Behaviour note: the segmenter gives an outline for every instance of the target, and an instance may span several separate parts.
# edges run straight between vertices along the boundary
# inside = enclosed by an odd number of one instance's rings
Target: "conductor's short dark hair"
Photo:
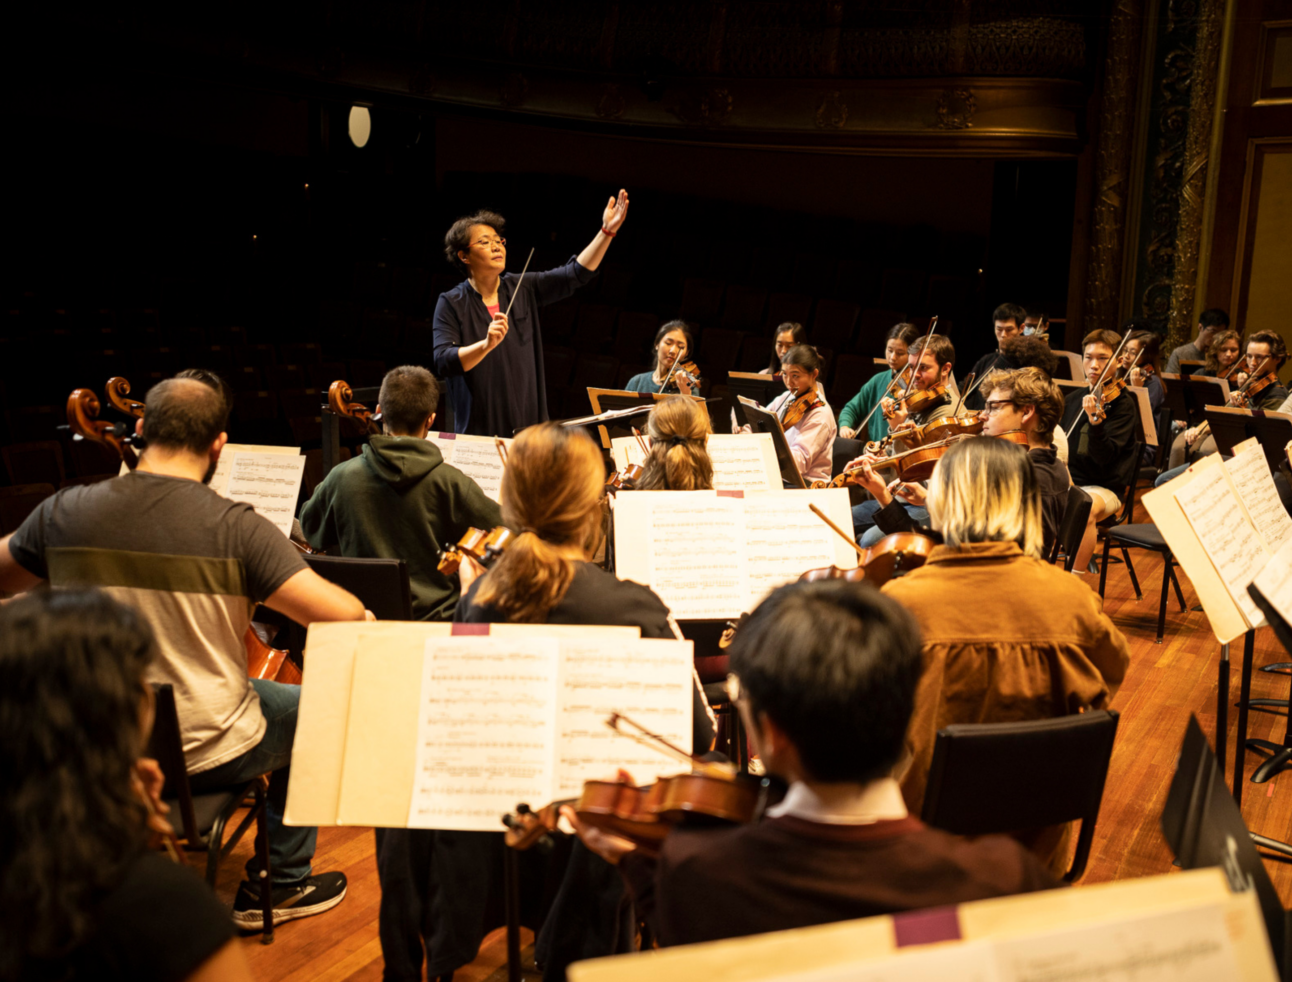
[[[499,214],[485,209],[468,216],[460,218],[452,224],[445,237],[445,252],[447,260],[464,274],[468,268],[458,256],[458,252],[468,252],[471,244],[470,230],[473,226],[482,225],[490,227],[500,236],[504,236],[505,219]]]
[[[204,382],[191,378],[173,378],[157,383],[147,394],[142,433],[147,445],[172,451],[181,450],[200,455],[206,454],[227,425],[228,407],[221,393]]]
[[[439,399],[439,385],[431,373],[423,366],[405,365],[390,370],[383,379],[378,398],[382,415],[382,423],[387,432],[393,435],[411,435],[416,433],[430,415],[436,411]]]
[[[923,662],[918,627],[910,612],[871,585],[834,580],[784,585],[771,593],[753,612],[730,648],[730,665],[755,723],[763,712],[782,728],[798,749],[802,766],[812,780],[866,782],[888,774],[900,759]]]

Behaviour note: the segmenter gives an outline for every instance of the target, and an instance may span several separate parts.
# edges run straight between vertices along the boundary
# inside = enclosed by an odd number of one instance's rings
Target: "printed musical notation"
[[[413,792],[408,817],[408,827],[497,832],[500,817],[521,801],[537,805],[577,795],[585,780],[613,775],[618,767],[626,767],[641,781],[678,770],[675,762],[613,733],[604,723],[612,712],[624,713],[680,746],[691,746],[693,649],[690,642],[601,637],[593,640],[543,638],[517,639],[470,637],[429,639],[425,645]]]
[[[1224,463],[1239,499],[1255,527],[1272,553],[1276,553],[1292,540],[1292,521],[1280,499],[1264,453],[1259,444],[1254,441]]]
[[[222,492],[228,498],[252,505],[257,512],[267,518],[286,535],[290,535],[305,464],[305,456],[280,453],[256,453],[240,451],[231,455],[227,484]]]
[[[715,490],[778,490],[782,484],[771,435],[765,434],[711,434],[706,444],[713,467]],[[629,463],[642,463],[645,456],[635,438],[612,438],[612,454],[616,468],[621,470]]]
[[[742,502],[731,499],[712,498],[683,509],[671,507],[668,501],[658,501],[650,510],[647,562],[649,583],[677,618],[686,619],[729,617],[745,608],[747,572],[744,556],[744,527]],[[660,492],[669,496],[679,492]]]
[[[481,437],[463,434],[453,434],[432,432],[426,437],[440,449],[445,462],[455,467],[477,483],[488,497],[495,501],[499,501],[501,482],[504,466],[494,438]],[[504,439],[504,445],[509,447],[512,441]]]
[[[790,509],[782,498],[755,498],[747,501],[745,513],[747,558],[749,573],[749,610],[755,606],[776,587],[795,580],[806,570],[826,567],[836,563],[838,536],[805,506]]]

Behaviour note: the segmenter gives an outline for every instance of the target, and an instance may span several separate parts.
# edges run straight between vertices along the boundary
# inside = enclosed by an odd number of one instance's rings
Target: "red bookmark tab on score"
[[[451,631],[451,636],[488,636],[490,633],[490,623],[453,623]]]
[[[438,438],[444,440],[455,440],[457,435],[456,433],[452,432],[438,432]]]
[[[743,499],[745,491],[737,489],[737,490],[716,490],[716,496],[721,497],[726,497],[739,498]]]
[[[894,915],[893,921],[896,946],[900,948],[915,945],[929,944],[946,941],[962,940],[957,907],[943,907]]]

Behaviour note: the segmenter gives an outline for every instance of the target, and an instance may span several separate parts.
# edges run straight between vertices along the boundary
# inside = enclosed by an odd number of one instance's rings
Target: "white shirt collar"
[[[890,776],[867,783],[856,791],[839,794],[821,794],[819,790],[801,782],[792,783],[783,801],[766,810],[767,817],[791,816],[823,824],[860,825],[905,818],[908,812],[898,783]]]

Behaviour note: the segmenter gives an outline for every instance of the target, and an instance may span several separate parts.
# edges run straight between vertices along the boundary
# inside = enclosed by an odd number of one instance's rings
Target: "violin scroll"
[[[488,532],[470,527],[457,543],[444,550],[437,565],[438,571],[445,575],[452,575],[458,572],[464,556],[469,556],[486,569],[503,553],[514,537],[512,530],[501,525]]]

